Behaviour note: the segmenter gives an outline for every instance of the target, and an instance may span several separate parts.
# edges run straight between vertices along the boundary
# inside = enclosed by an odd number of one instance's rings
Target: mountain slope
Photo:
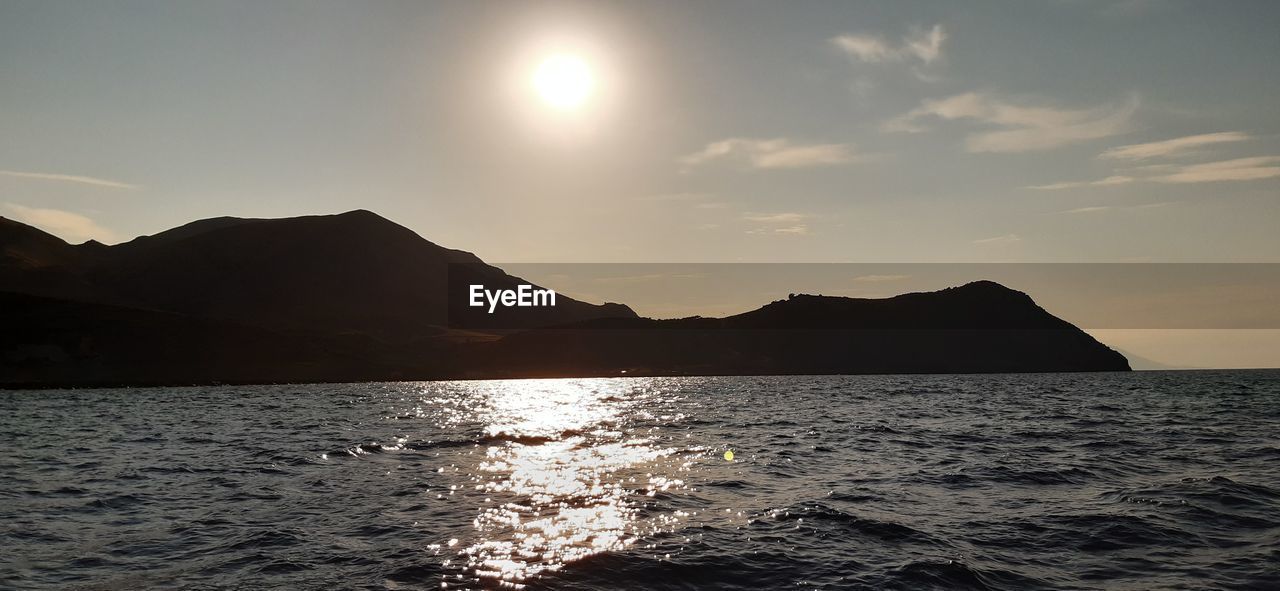
[[[645,319],[620,304],[593,305],[560,296],[552,308],[509,308],[496,314],[465,306],[467,285],[478,283],[489,289],[510,289],[525,283],[467,252],[444,248],[368,211],[281,219],[211,218],[111,247],[92,242],[74,246],[34,228],[0,218],[0,371],[0,386],[183,384],[221,382],[344,381],[558,376],[1128,371],[1126,358],[1036,305],[1029,296],[986,280],[938,291],[875,300],[801,295],[725,318]]]
[[[0,217],[0,269],[31,269],[53,267],[71,264],[78,258],[74,247],[59,238],[38,229],[4,217]]]
[[[416,355],[402,355],[395,349],[365,342],[354,342],[332,335],[298,334],[167,312],[0,292],[0,361],[0,385],[11,387],[34,386],[116,386],[337,381],[405,379],[420,379],[438,376],[448,364],[448,349],[411,349]]]
[[[28,237],[30,228],[4,228],[0,244],[15,244],[5,270],[0,272],[0,290],[165,311],[233,321],[256,326],[331,332],[356,331],[394,339],[407,339],[449,323],[450,272],[497,289],[528,283],[487,264],[471,253],[445,248],[426,240],[410,230],[362,209],[342,214],[278,219],[212,218],[111,247],[79,246]],[[597,306],[562,297],[555,308],[521,315],[511,328],[556,324],[613,315],[635,315],[623,305]],[[17,263],[40,261],[43,278]]]
[[[1129,371],[1125,358],[1074,326],[1044,311],[1029,296],[987,280],[934,292],[906,294],[882,300],[800,295],[727,318],[691,318],[674,320],[630,319],[599,319],[561,327],[516,333],[484,347],[483,357],[500,360],[496,365],[519,375],[760,374],[931,373],[1099,371]]]

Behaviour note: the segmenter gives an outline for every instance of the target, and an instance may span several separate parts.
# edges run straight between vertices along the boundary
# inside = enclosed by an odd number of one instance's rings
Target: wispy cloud
[[[891,274],[872,274],[854,277],[853,281],[858,282],[875,283],[899,281],[909,279],[911,275]]]
[[[111,180],[87,176],[52,173],[0,170],[0,176],[15,178],[59,182],[73,183],[107,188],[131,190],[141,188],[137,185]]]
[[[1120,104],[1083,109],[1072,109],[1012,103],[984,93],[967,93],[946,98],[925,101],[917,108],[884,124],[885,131],[917,133],[929,130],[925,122],[930,119],[951,120],[970,120],[1001,129],[970,134],[966,139],[966,150],[970,152],[1021,152],[1045,150],[1080,142],[1118,135],[1128,130],[1130,118],[1139,106],[1137,96],[1131,96]]]
[[[1114,211],[1129,210],[1141,210],[1158,208],[1168,206],[1169,202],[1159,202],[1129,206],[1089,206],[1076,208],[1060,212],[1058,213],[1077,214],[1098,213]]]
[[[973,240],[973,244],[1007,244],[1020,242],[1021,238],[1016,234],[1007,234],[1005,235]]]
[[[802,221],[808,217],[807,215],[793,212],[775,213],[751,213],[749,212],[743,215],[743,219],[754,222],[769,223],[794,223]]]
[[[1241,132],[1220,132],[1188,136],[1154,142],[1121,146],[1109,149],[1100,154],[1098,158],[1109,159],[1140,160],[1161,157],[1168,157],[1204,146],[1223,143],[1244,141],[1251,139],[1248,134]]]
[[[757,213],[749,212],[744,214],[741,219],[761,225],[746,231],[753,234],[809,235],[809,227],[805,222],[810,216],[806,214],[794,212],[766,213]]]
[[[1280,156],[1266,155],[1191,164],[1178,164],[1166,162],[1119,168],[1125,174],[1115,174],[1099,180],[1063,182],[1025,187],[1038,190],[1054,190],[1126,184],[1134,182],[1180,184],[1233,181],[1250,181],[1280,177]],[[1182,137],[1154,142],[1121,146],[1108,149],[1098,155],[1100,159],[1139,161],[1151,159],[1170,159],[1201,147],[1248,140],[1252,137],[1242,132],[1217,132]]]
[[[1099,180],[1089,181],[1082,181],[1062,182],[1043,185],[1037,185],[1025,187],[1029,189],[1042,190],[1057,190],[1096,186],[1111,186],[1127,184],[1136,181],[1134,177],[1122,175],[1114,175]]]
[[[691,207],[695,209],[708,210],[724,209],[730,207],[730,202],[714,200],[716,196],[710,193],[688,192],[673,193],[655,194],[636,197],[638,201]]]
[[[943,44],[948,37],[941,25],[935,25],[928,30],[916,29],[912,31],[896,44],[887,41],[881,36],[862,34],[843,34],[830,39],[831,43],[851,58],[859,61],[875,63],[898,62],[915,59],[929,65],[941,57]]]
[[[693,202],[706,200],[712,196],[708,193],[688,192],[676,192],[674,193],[667,193],[644,195],[636,198],[641,201],[656,202]]]
[[[701,279],[705,278],[705,274],[701,273],[653,273],[647,274],[621,276],[598,277],[592,279],[593,282],[605,284],[613,284],[630,285],[663,281],[697,279]]]
[[[1260,156],[1182,166],[1175,173],[1155,177],[1151,180],[1166,183],[1196,183],[1226,181],[1246,181],[1280,177],[1280,156]]]
[[[104,242],[114,242],[119,239],[115,233],[101,226],[91,219],[82,215],[66,211],[54,209],[33,208],[17,204],[5,203],[0,208],[14,219],[31,225],[56,235],[72,243],[77,243],[92,239]]]
[[[789,169],[835,165],[855,162],[858,158],[851,144],[832,143],[828,144],[801,144],[785,138],[764,139],[746,138],[731,138],[710,143],[701,150],[681,158],[681,162],[689,167],[721,159],[729,159],[743,161],[753,168],[762,169]]]
[[[1056,190],[1125,184],[1139,182],[1149,183],[1186,184],[1214,182],[1249,181],[1280,177],[1280,156],[1259,156],[1185,165],[1164,165],[1148,166],[1133,170],[1135,174],[1139,172],[1146,173],[1146,176],[1115,175],[1094,181],[1076,181],[1030,186],[1025,188],[1037,190]]]

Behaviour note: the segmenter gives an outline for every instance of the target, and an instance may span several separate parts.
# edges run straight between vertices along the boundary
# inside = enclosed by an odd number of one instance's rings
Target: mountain
[[[437,348],[434,355],[423,354],[422,347],[391,347],[372,340],[353,340],[337,335],[288,333],[214,319],[157,311],[12,293],[0,293],[0,386],[172,385],[177,384],[307,382],[407,379],[438,374],[448,365],[447,349]]]
[[[727,318],[646,319],[621,304],[594,305],[559,295],[555,307],[499,309],[497,314],[466,306],[468,285],[481,283],[488,289],[511,289],[526,283],[464,251],[441,247],[390,221],[362,209],[342,214],[278,219],[212,218],[110,247],[92,241],[74,246],[32,227],[0,217],[0,383],[5,386],[193,384],[561,376],[1082,371],[1129,370],[1124,357],[1036,305],[1027,295],[985,280],[936,292],[906,294],[882,300],[799,295]]]
[[[560,327],[522,332],[480,347],[481,356],[514,375],[596,375],[959,373],[1095,371],[1129,371],[1125,357],[1067,322],[1046,312],[1025,294],[986,280],[933,292],[905,294],[885,299],[869,299],[799,295],[730,317],[659,320],[639,318],[599,319]]]
[[[69,244],[57,237],[30,226],[0,216],[0,272],[7,269],[28,270],[65,265],[76,259],[76,250]]]
[[[406,228],[365,210],[340,214],[279,219],[245,219],[226,217],[202,220],[108,248],[95,243],[73,246],[39,231],[6,219],[0,229],[4,258],[0,260],[0,291],[12,292],[184,314],[275,329],[294,329],[320,333],[356,332],[394,341],[412,339],[448,326],[451,286],[477,282],[496,289],[508,289],[527,282],[486,264],[471,253],[438,246]],[[608,316],[635,316],[629,308],[617,304],[598,306],[561,296],[556,306],[505,320],[504,327],[521,328],[558,324]]]
[[[87,292],[88,287],[78,270],[83,260],[96,248],[88,243],[82,247],[72,246],[61,239],[37,229],[0,216],[0,290],[16,291],[27,293],[67,295]]]

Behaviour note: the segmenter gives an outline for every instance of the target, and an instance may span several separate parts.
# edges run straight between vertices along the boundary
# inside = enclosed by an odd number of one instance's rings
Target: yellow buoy
[[[731,450],[724,452],[724,459],[727,461],[733,461],[734,457],[734,454],[732,450]]]

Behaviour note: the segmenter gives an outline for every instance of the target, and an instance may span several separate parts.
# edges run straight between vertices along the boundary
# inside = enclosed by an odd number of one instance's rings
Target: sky
[[[255,2],[0,1],[0,215],[31,223],[71,241],[120,242],[209,216],[279,217],[370,209],[444,246],[469,250],[492,263],[675,262],[1280,262],[1280,34],[1280,4],[1268,1],[1076,0],[941,2],[709,2],[333,2],[322,0]],[[568,55],[589,71],[590,90],[575,108],[550,105],[535,82],[541,63]]]

